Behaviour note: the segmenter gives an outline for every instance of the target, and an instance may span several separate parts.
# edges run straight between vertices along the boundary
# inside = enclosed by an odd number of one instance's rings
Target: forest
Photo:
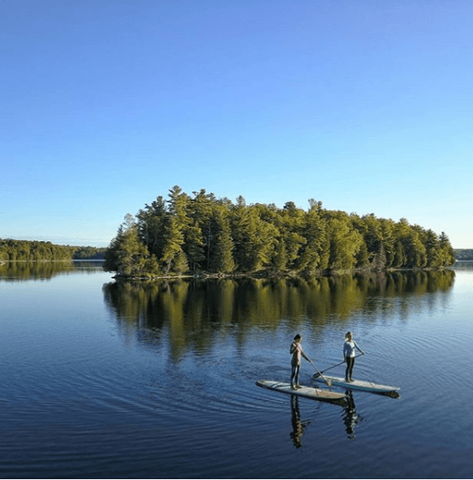
[[[473,261],[473,249],[455,249],[454,251],[456,260],[463,261]]]
[[[103,259],[105,250],[104,248],[59,245],[44,241],[33,241],[6,239],[0,239],[0,261],[36,261],[40,260],[45,261],[71,260],[76,259]]]
[[[151,204],[147,204],[134,216],[128,213],[105,253],[104,269],[124,277],[144,278],[170,276],[241,275],[310,275],[354,271],[382,271],[402,269],[437,269],[455,264],[454,251],[446,234],[435,232],[417,225],[411,225],[404,217],[397,222],[390,219],[378,218],[373,214],[362,215],[324,209],[321,202],[310,198],[307,210],[300,209],[292,202],[287,202],[282,209],[273,204],[247,204],[241,195],[235,203],[227,198],[218,198],[202,189],[189,195],[178,186],[173,186],[166,199],[160,195]]]

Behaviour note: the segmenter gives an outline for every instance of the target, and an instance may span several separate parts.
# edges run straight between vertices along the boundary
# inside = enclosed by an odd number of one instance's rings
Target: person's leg
[[[352,374],[353,376],[353,371],[355,362],[355,358],[353,357],[351,357],[350,360],[349,377],[349,381],[353,381]]]
[[[346,357],[345,359],[346,363],[345,380],[346,381],[348,382],[350,377],[349,378],[350,366],[350,357]]]
[[[355,357],[353,357],[353,361],[352,363],[350,375],[350,378],[353,382],[353,373],[355,362]]]
[[[296,382],[295,384],[296,373],[297,365],[292,365],[291,372],[291,387],[294,388],[295,388]]]
[[[296,387],[300,386],[299,383],[300,370],[301,366],[299,365],[297,365],[296,368],[296,372],[295,385]]]

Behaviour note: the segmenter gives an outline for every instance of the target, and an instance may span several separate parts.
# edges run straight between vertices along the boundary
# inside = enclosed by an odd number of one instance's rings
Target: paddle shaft
[[[322,378],[329,388],[331,388],[331,382],[329,383],[322,374],[322,372],[321,372],[316,368],[315,364],[311,361],[310,362],[316,371],[317,371],[318,375],[322,377]]]
[[[346,362],[345,361],[345,360],[341,362],[326,369],[321,371],[320,373],[318,370],[318,375],[316,376],[321,376],[323,377],[322,373],[326,372],[326,371],[341,365]],[[357,358],[363,355],[365,353],[357,355],[353,358]]]

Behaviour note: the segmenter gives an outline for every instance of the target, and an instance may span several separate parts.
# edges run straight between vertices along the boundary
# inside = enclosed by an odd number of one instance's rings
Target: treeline
[[[464,260],[462,261],[468,260],[472,260],[473,262],[473,249],[455,249],[454,252],[455,258],[458,260]]]
[[[89,246],[85,246],[81,247],[71,247],[74,249],[73,258],[79,260],[79,259],[90,260],[103,260],[105,257],[106,248],[101,248]]]
[[[203,189],[190,196],[176,186],[170,190],[167,200],[160,196],[133,216],[128,214],[106,251],[104,268],[124,276],[141,277],[193,274],[230,274],[263,272],[275,274],[312,274],[324,271],[343,271],[357,269],[375,270],[437,268],[451,265],[455,262],[453,250],[445,233],[438,235],[417,225],[410,225],[405,218],[397,222],[390,219],[377,218],[372,214],[363,216],[322,209],[322,203],[311,199],[307,211],[297,207],[293,202],[287,202],[282,209],[272,204],[247,204],[241,195],[235,203],[226,198],[217,198]]]
[[[6,239],[0,239],[0,261],[23,261],[56,260],[91,259],[97,259],[104,258],[105,248],[57,245],[50,242],[42,241],[33,241]]]

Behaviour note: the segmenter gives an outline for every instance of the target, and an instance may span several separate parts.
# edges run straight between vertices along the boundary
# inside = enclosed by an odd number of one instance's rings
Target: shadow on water
[[[173,280],[146,282],[112,282],[102,286],[105,303],[121,331],[133,336],[140,342],[150,347],[159,346],[165,337],[169,343],[171,356],[176,361],[189,350],[203,354],[211,348],[216,336],[231,332],[238,344],[243,345],[251,333],[260,328],[276,332],[282,320],[289,321],[296,328],[309,324],[321,328],[335,319],[342,324],[359,311],[366,312],[381,320],[397,315],[406,319],[410,309],[415,308],[417,302],[439,302],[445,302],[454,282],[455,272],[447,270],[431,272],[412,272],[392,273],[378,277],[354,275],[305,279],[249,279]],[[430,293],[440,293],[444,295],[425,295]]]

